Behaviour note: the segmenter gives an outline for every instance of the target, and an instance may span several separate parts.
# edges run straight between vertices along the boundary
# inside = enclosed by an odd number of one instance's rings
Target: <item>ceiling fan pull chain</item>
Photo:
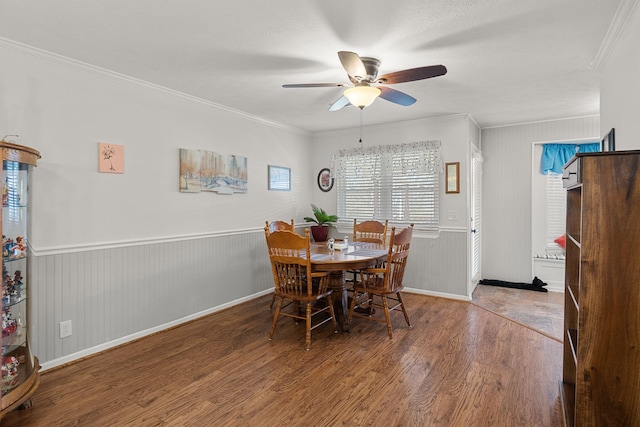
[[[359,140],[360,146],[361,149],[363,145],[362,135],[363,131],[363,109],[360,109],[360,138]]]

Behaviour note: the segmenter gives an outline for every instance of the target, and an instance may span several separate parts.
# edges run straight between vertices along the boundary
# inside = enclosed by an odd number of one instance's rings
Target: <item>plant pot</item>
[[[316,225],[314,226],[310,226],[311,232],[312,235],[315,242],[323,242],[327,241],[329,232],[329,227],[327,226],[322,226]]]

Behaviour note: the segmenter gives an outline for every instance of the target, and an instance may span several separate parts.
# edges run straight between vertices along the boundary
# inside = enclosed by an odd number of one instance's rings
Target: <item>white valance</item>
[[[362,165],[367,171],[371,170],[370,165],[377,164],[382,168],[394,168],[394,166],[388,163],[381,164],[381,160],[387,156],[392,155],[400,164],[403,169],[407,171],[412,170],[417,172],[430,174],[442,172],[441,152],[441,141],[436,140],[423,141],[393,145],[377,146],[356,148],[340,150],[333,155],[331,163],[331,176],[339,180],[344,177],[344,173],[347,168],[342,167],[342,161],[346,159],[353,163]],[[352,168],[349,168],[351,174],[354,172]],[[356,173],[359,171],[356,165]]]

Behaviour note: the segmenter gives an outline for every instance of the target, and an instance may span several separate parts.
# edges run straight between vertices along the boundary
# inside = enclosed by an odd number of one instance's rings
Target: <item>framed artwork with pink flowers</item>
[[[106,143],[98,143],[98,171],[102,173],[109,173],[124,174],[124,146],[122,145]]]

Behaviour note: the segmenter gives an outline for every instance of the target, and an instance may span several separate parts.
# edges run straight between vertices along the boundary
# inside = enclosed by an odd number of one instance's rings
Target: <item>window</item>
[[[414,223],[417,229],[437,231],[439,227],[439,177],[441,164],[440,159],[440,141],[425,141],[406,144],[343,150],[334,155],[333,168],[337,186],[337,214],[341,220],[364,219],[389,219],[391,223],[404,224]]]
[[[564,249],[554,241],[565,233],[566,211],[566,191],[562,185],[562,166],[577,152],[599,151],[599,143],[594,143],[589,140],[582,141],[570,141],[551,143],[533,143],[532,195],[532,252],[534,257],[551,258],[564,258]]]
[[[562,180],[562,175],[551,173],[545,176],[546,180],[546,247],[545,251],[547,255],[564,255],[564,251],[554,240],[565,233],[566,211],[566,191],[563,187]]]

